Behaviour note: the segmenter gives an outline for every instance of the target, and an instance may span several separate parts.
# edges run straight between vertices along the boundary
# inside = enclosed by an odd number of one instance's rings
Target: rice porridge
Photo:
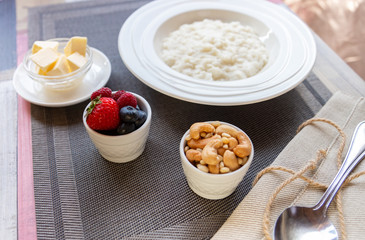
[[[196,22],[189,24],[184,24],[177,30],[171,33],[163,41],[161,58],[164,62],[173,69],[181,73],[198,79],[220,81],[236,80],[248,78],[258,73],[265,65],[269,58],[267,50],[264,45],[251,27],[242,25],[238,22],[225,23],[219,20],[203,19],[205,20]]]

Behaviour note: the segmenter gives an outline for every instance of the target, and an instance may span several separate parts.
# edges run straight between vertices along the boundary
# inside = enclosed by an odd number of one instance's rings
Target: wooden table
[[[34,202],[26,202],[21,200],[32,198],[31,191],[26,190],[33,187],[32,178],[33,174],[31,170],[32,162],[31,128],[30,123],[30,104],[21,98],[17,96],[12,86],[12,82],[11,78],[14,68],[0,72],[0,98],[2,103],[6,103],[3,108],[3,120],[0,125],[0,130],[1,134],[0,141],[1,145],[0,150],[1,159],[0,164],[0,200],[1,204],[0,217],[0,239],[32,239],[36,236],[34,232],[35,227]],[[350,95],[359,96],[365,96],[365,81],[361,78],[333,51],[315,34],[315,39],[317,46],[317,58],[313,70],[315,74],[328,88],[333,93],[337,91],[341,91]],[[29,165],[27,172],[22,172],[22,169],[17,169],[17,162],[22,162],[23,165]],[[26,49],[27,41],[19,41],[18,49]],[[22,218],[22,222],[17,220]],[[19,55],[24,54],[20,51]],[[18,189],[18,183],[21,183]]]

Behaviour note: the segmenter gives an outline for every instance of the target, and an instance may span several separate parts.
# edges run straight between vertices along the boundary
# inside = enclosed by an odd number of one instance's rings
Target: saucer
[[[93,52],[93,64],[80,85],[71,90],[65,91],[53,91],[45,88],[39,83],[30,78],[25,71],[23,63],[18,66],[13,77],[13,85],[17,93],[26,100],[36,105],[48,107],[63,107],[73,105],[81,102],[87,100],[94,91],[104,86],[107,82],[111,74],[111,64],[108,58],[100,51],[94,48],[90,48]]]

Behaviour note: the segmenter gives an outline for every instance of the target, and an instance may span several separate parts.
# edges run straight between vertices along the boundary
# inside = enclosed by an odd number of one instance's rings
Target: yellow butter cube
[[[59,43],[60,42],[52,41],[36,41],[33,43],[32,50],[32,54],[34,54],[38,52],[40,50],[46,48],[50,48],[56,50],[54,51],[58,51]]]
[[[67,57],[68,62],[71,72],[76,70],[82,67],[87,62],[86,58],[77,52],[74,52],[74,53]]]
[[[40,74],[38,75],[42,75],[46,76],[48,74],[45,72],[41,70],[43,69],[40,69],[37,65],[35,69],[36,71],[36,73]]]
[[[61,54],[53,68],[47,72],[47,76],[58,76],[66,74],[70,72],[70,69],[68,64],[67,59],[65,55]]]
[[[43,72],[47,72],[54,67],[55,64],[59,57],[59,56],[58,52],[51,48],[45,48],[38,51],[38,52],[30,56],[30,58]]]
[[[68,42],[65,48],[64,47],[64,52],[67,57],[74,53],[75,52],[77,52],[83,56],[87,55],[86,54],[87,39],[86,37],[82,37],[74,36],[76,37],[72,37]]]

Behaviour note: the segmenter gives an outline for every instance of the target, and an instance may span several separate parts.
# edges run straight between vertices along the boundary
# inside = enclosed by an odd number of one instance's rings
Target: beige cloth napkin
[[[336,129],[327,123],[316,122],[303,128],[285,148],[271,166],[282,166],[297,171],[301,169],[311,160],[316,158],[317,151],[321,149],[328,149],[327,156],[319,164],[317,169],[309,172],[306,176],[310,177],[314,180],[327,185],[331,182],[337,172],[337,161],[336,157],[340,144],[341,137]],[[278,186],[292,175],[281,171],[274,171],[264,175],[252,189],[217,232],[212,239],[264,239],[263,228],[263,217],[268,200]],[[340,126],[347,136],[346,145],[342,155],[345,156],[353,132],[358,123],[365,120],[365,99],[348,96],[338,91],[326,104],[314,118],[327,118]],[[347,239],[365,239],[365,175],[353,181],[343,189],[343,207]],[[297,179],[282,190],[273,203],[270,214],[270,234],[276,219],[284,209],[292,205],[314,206],[325,191],[310,186],[303,180]],[[340,232],[340,226],[335,202],[333,201],[328,212],[329,217],[335,225],[338,232]],[[365,171],[365,161],[361,161],[353,172]]]

